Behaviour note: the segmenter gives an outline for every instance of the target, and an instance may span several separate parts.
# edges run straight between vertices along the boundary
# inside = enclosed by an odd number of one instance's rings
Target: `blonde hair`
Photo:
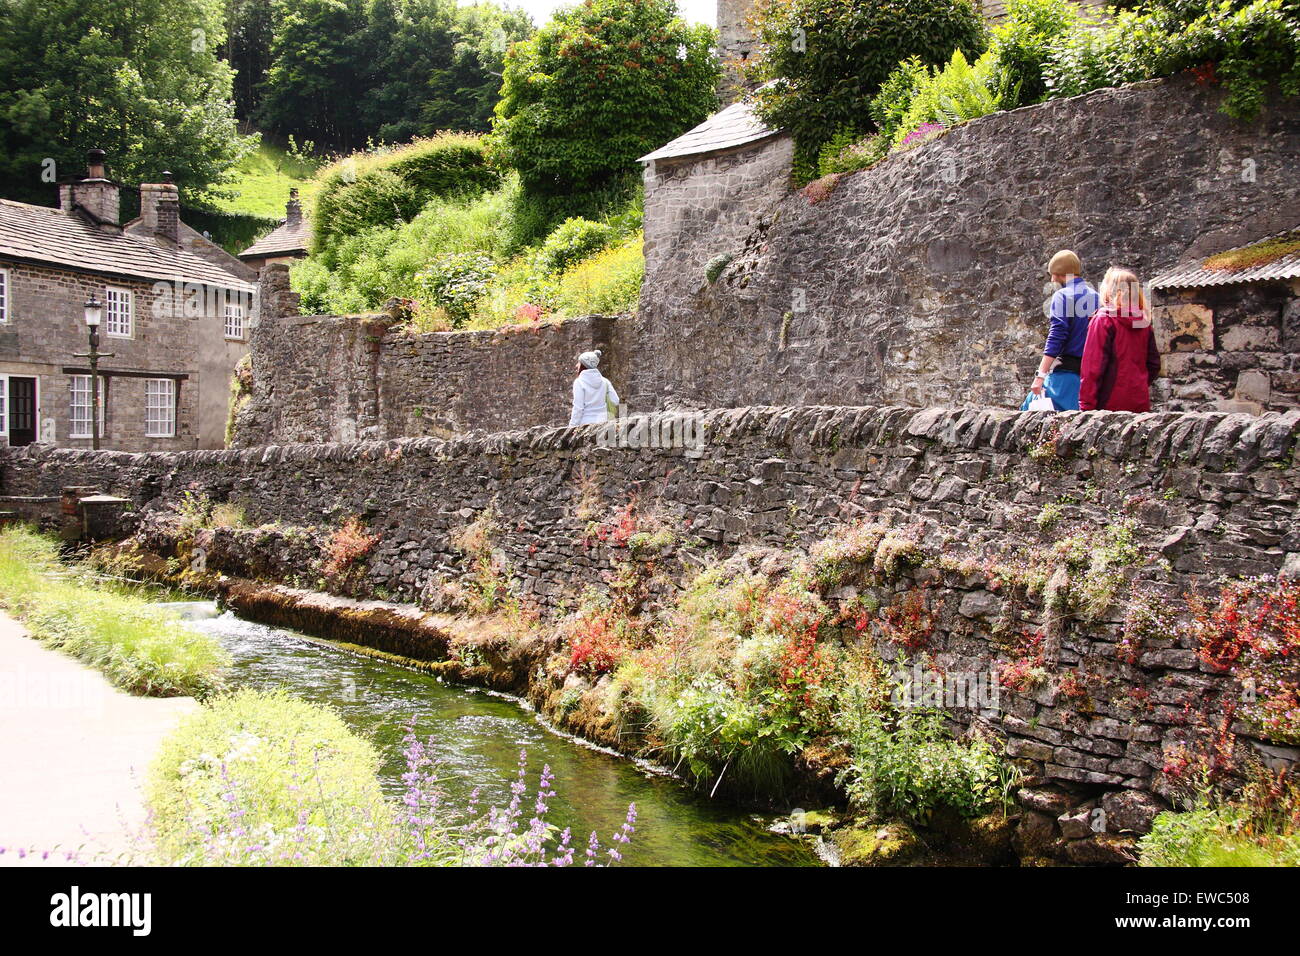
[[[1129,270],[1111,266],[1106,273],[1102,281],[1099,292],[1102,304],[1133,309],[1135,302],[1137,308],[1144,312],[1147,310],[1147,302],[1144,289],[1136,274]]]

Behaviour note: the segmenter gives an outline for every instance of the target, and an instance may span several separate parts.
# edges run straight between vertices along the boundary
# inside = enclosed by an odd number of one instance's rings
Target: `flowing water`
[[[353,729],[372,740],[385,758],[382,774],[385,788],[394,795],[402,791],[400,776],[405,768],[400,746],[407,723],[413,718],[420,738],[432,738],[442,769],[440,776],[450,807],[465,807],[477,787],[481,806],[506,806],[522,750],[527,750],[529,797],[533,796],[542,764],[549,764],[555,776],[549,821],[573,828],[579,850],[594,829],[605,847],[623,821],[630,802],[637,806],[636,832],[623,857],[631,865],[813,865],[818,862],[806,845],[768,830],[774,820],[707,799],[673,779],[547,730],[526,707],[508,698],[440,682],[437,678],[353,653],[295,633],[242,620],[203,601],[168,605],[202,630],[218,637],[234,658],[230,684],[261,689],[283,688],[300,697],[334,706]]]

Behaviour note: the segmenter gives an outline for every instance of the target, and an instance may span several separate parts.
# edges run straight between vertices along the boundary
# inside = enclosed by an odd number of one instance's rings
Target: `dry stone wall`
[[[485,436],[291,446],[173,454],[27,449],[0,452],[4,495],[49,495],[68,485],[94,486],[130,498],[145,514],[166,507],[191,490],[243,506],[256,530],[225,532],[221,570],[315,583],[320,546],[346,517],[357,515],[379,539],[365,565],[360,592],[428,602],[466,569],[452,536],[491,508],[501,531],[496,547],[523,597],[552,612],[573,605],[584,586],[598,584],[625,554],[591,534],[591,507],[607,518],[633,500],[694,543],[676,552],[677,570],[745,548],[802,546],[853,521],[887,525],[906,538],[916,559],[868,590],[886,605],[922,588],[936,626],[928,660],[943,673],[994,674],[1023,649],[1016,636],[1048,626],[1048,596],[1016,592],[1000,569],[1050,555],[1055,539],[1082,534],[1085,547],[1123,526],[1141,553],[1124,578],[1175,608],[1222,576],[1300,574],[1300,474],[1294,458],[1300,414],[1093,413],[1052,416],[976,409],[769,407],[710,411],[701,417],[702,447],[638,448],[634,431],[622,448],[602,443],[600,426],[522,431]],[[1090,615],[1059,619],[1039,663],[1054,673],[1075,672],[1075,683],[1004,691],[991,712],[957,709],[962,719],[992,721],[1039,785],[1158,791],[1163,761],[1221,706],[1229,680],[1202,663],[1192,638],[1178,631],[1148,635],[1140,647],[1119,645],[1125,610],[1116,601]],[[1256,743],[1270,760],[1295,761],[1300,750],[1262,740]]]
[[[251,393],[236,418],[233,446],[319,441],[345,441],[413,436],[445,436],[473,430],[495,430],[567,423],[577,354],[595,347],[611,352],[603,366],[611,377],[619,373],[609,342],[613,318],[594,316],[553,324],[510,327],[502,330],[412,334],[395,327],[390,316],[306,316],[276,314],[266,308],[252,334]]]

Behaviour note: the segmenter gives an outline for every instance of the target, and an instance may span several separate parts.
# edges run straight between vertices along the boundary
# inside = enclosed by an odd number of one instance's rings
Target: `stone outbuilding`
[[[665,145],[642,157],[645,192],[644,221],[645,289],[653,289],[666,282],[680,283],[683,263],[690,263],[691,279],[703,282],[707,262],[718,254],[734,250],[752,229],[754,217],[780,198],[789,188],[794,143],[787,133],[767,127],[745,100],[732,104]]]
[[[1300,232],[1300,228],[1168,269],[1152,279],[1155,326],[1164,361],[1169,395],[1161,407],[1182,410],[1218,410],[1256,413],[1300,407]]]
[[[99,362],[99,430],[102,448],[138,451],[224,447],[231,378],[237,362],[245,355],[252,314],[255,272],[180,220],[178,188],[169,181],[140,185],[140,217],[120,223],[120,184],[108,178],[103,151],[91,150],[87,175],[61,184],[57,208],[0,200],[0,444],[91,447],[92,403],[85,304],[92,297],[102,305],[99,349],[106,354]]]

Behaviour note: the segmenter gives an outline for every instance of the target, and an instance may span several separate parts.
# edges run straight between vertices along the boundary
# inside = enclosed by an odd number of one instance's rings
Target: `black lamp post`
[[[90,370],[91,398],[91,406],[90,410],[92,449],[98,450],[100,446],[99,423],[98,411],[99,407],[98,362],[101,357],[113,357],[114,353],[99,351],[99,328],[102,316],[102,306],[93,292],[84,305],[84,319],[88,330],[89,350],[85,356],[76,356],[88,358]]]

